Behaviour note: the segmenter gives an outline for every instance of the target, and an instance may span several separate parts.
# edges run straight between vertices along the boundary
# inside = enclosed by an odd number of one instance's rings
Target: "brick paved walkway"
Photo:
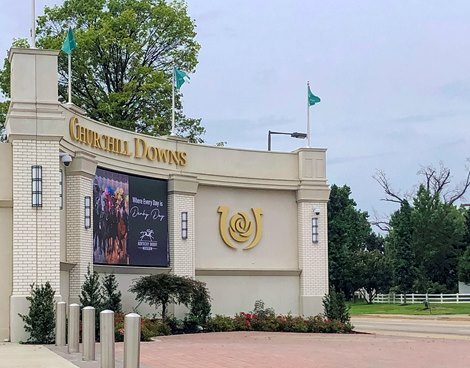
[[[275,333],[236,332],[230,333],[185,335],[161,337],[155,342],[141,344],[141,363],[143,368],[256,368],[278,367],[287,368],[315,367],[330,368],[337,367],[384,368],[411,367],[415,368],[448,367],[457,368],[470,366],[470,350],[468,341],[367,335],[337,335]],[[122,343],[116,347],[117,354],[122,356]]]
[[[470,364],[470,341],[434,338],[424,338],[358,334],[343,335],[329,334],[314,334],[243,332],[232,333],[220,333],[183,335],[160,337],[155,341],[141,344],[141,368],[294,368],[435,368],[468,368]],[[49,346],[50,349],[81,368],[99,368],[99,344],[96,345],[97,361],[83,362],[80,353],[68,354],[67,349]],[[119,342],[116,346],[116,368],[123,368],[123,344]],[[50,367],[42,365],[32,365],[28,367]]]

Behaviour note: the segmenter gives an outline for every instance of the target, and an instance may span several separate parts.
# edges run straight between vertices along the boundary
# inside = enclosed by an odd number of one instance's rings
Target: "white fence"
[[[415,294],[406,294],[406,302],[412,304],[422,303],[426,300],[431,303],[470,303],[470,294]],[[405,298],[403,294],[378,294],[374,299],[374,303],[379,303],[400,304],[404,303]]]

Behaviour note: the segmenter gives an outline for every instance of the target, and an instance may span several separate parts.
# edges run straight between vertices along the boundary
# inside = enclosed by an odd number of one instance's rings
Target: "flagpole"
[[[36,7],[35,0],[32,0],[32,19],[31,38],[31,46],[32,48],[36,48],[36,31],[35,27],[36,13]]]
[[[310,113],[309,94],[309,81],[307,81],[307,147],[310,148],[311,146],[311,142],[310,125]]]
[[[172,122],[171,135],[175,135],[175,68],[173,68],[172,79]]]
[[[71,51],[68,55],[68,103],[72,103],[72,72],[71,55]]]

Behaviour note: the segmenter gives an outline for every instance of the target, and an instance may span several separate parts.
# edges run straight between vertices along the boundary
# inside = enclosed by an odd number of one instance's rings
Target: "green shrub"
[[[216,315],[215,317],[212,317],[207,320],[206,326],[206,330],[210,332],[228,332],[236,330],[234,318],[220,315]]]
[[[101,292],[102,294],[102,310],[110,310],[116,312],[114,313],[122,312],[122,306],[121,299],[122,295],[120,291],[118,291],[118,283],[114,274],[108,274],[103,279]]]
[[[333,289],[331,289],[329,294],[323,298],[323,302],[325,317],[330,320],[335,320],[339,321],[343,323],[348,323],[350,320],[349,310],[349,306],[347,306],[344,294],[341,292],[337,292]]]
[[[289,314],[286,316],[280,315],[276,318],[277,326],[277,331],[286,332],[300,332],[298,333],[308,332],[308,325],[302,316],[293,316]]]
[[[211,310],[209,291],[208,290],[205,283],[197,280],[191,280],[191,291],[190,312],[190,316],[188,317],[191,322],[195,322],[199,325],[205,325],[209,316],[210,316]]]
[[[25,324],[24,328],[30,335],[27,341],[34,344],[49,344],[54,342],[55,338],[55,326],[54,303],[54,298],[55,292],[48,281],[44,285],[36,286],[32,283],[31,288],[31,295],[26,298],[30,303],[29,311],[28,315],[23,315],[19,314]]]
[[[161,306],[162,310],[161,315],[164,321],[167,317],[167,309],[169,304],[183,304],[190,309],[190,314],[200,322],[198,323],[204,323],[210,313],[209,293],[204,283],[190,278],[176,275],[163,273],[163,274],[144,276],[134,282],[129,290],[136,294],[136,300],[139,302],[147,302],[148,304],[157,308]]]
[[[81,293],[79,297],[80,303],[83,308],[89,306],[95,308],[95,333],[96,341],[99,341],[99,337],[100,331],[99,324],[100,312],[103,311],[102,305],[102,301],[101,286],[98,273],[95,271],[91,272],[91,267],[89,264],[87,268],[87,272],[85,275],[85,280],[81,287]]]

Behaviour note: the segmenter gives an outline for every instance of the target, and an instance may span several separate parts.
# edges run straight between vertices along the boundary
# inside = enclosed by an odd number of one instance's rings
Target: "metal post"
[[[83,321],[82,334],[83,356],[83,360],[88,361],[95,360],[95,308],[88,306],[83,309]]]
[[[69,313],[68,336],[68,353],[74,353],[79,352],[79,333],[80,319],[79,321],[80,313],[80,306],[77,304],[71,304],[69,307]]]
[[[140,368],[140,347],[141,325],[141,316],[135,313],[130,313],[125,316],[124,327],[124,368]]]
[[[35,0],[32,0],[32,19],[31,38],[31,46],[32,48],[36,48],[36,28],[35,30],[36,24],[36,7]]]
[[[271,132],[269,129],[268,134],[268,151],[271,151]]]
[[[55,342],[56,346],[65,346],[66,344],[66,303],[64,302],[58,302],[56,305],[56,331]]]
[[[100,313],[100,343],[101,351],[100,368],[115,368],[115,339],[114,316],[114,312],[110,310],[105,310]]]

